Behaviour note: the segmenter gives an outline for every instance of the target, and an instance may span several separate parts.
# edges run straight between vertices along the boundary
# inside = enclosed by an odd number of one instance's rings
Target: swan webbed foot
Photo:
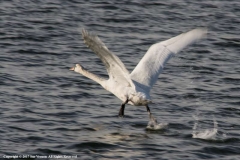
[[[158,123],[156,118],[150,113],[149,117],[150,121],[154,122],[156,125]]]

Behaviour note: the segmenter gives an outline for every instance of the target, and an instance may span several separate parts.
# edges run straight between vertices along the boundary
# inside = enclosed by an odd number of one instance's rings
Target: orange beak
[[[68,70],[74,71],[75,68],[73,67]]]

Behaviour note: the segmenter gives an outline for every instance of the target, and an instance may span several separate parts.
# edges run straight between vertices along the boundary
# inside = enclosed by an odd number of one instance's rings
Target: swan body
[[[172,38],[152,45],[144,56],[135,68],[131,73],[125,68],[125,66],[119,58],[111,52],[108,49],[104,43],[100,40],[98,36],[93,34],[89,34],[86,30],[82,29],[82,34],[84,42],[102,61],[106,68],[109,75],[109,79],[105,79],[94,74],[88,71],[82,66],[80,64],[76,64],[76,66],[70,69],[83,75],[95,81],[101,85],[105,89],[112,93],[117,97],[123,102],[119,112],[119,116],[123,116],[125,104],[128,104],[136,106],[146,106],[148,113],[151,114],[149,109],[148,104],[152,103],[150,95],[150,91],[153,86],[156,82],[165,65],[170,58],[175,55],[187,46],[197,41],[203,37],[208,31],[204,29],[195,29]]]

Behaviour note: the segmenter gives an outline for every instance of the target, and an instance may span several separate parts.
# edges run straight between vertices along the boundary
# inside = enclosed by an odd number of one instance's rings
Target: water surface
[[[240,127],[239,123],[240,107],[240,40],[239,36],[240,12],[240,4],[237,0],[221,1],[205,1],[193,2],[184,0],[163,2],[159,1],[104,1],[100,0],[80,1],[75,0],[67,1],[54,0],[34,1],[27,0],[21,1],[8,0],[0,2],[0,46],[1,50],[0,59],[0,155],[66,155],[77,155],[79,159],[223,159],[240,159]],[[125,112],[126,116],[122,119],[117,116],[121,101],[93,81],[69,70],[75,63],[79,63],[94,73],[107,78],[107,74],[101,60],[89,49],[83,43],[80,31],[83,27],[98,34],[112,52],[119,56],[129,71],[132,71],[151,44],[167,39],[186,31],[199,27],[208,27],[210,33],[206,39],[186,49],[168,63],[164,71],[160,76],[151,93],[154,104],[150,106],[151,110],[160,123],[168,123],[168,127],[162,130],[147,130],[148,116],[145,107],[134,107],[127,104]],[[217,133],[213,139],[205,139],[193,138],[193,128],[196,123],[195,114],[199,117],[197,130],[201,132],[214,128],[213,116],[218,124]]]

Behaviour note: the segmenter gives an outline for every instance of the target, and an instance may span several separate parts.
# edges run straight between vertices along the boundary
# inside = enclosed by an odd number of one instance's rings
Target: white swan
[[[110,51],[108,49],[103,42],[99,39],[97,35],[91,34],[83,29],[82,34],[84,42],[91,50],[97,54],[104,64],[106,68],[109,75],[109,79],[105,79],[98,76],[86,70],[85,68],[78,64],[74,67],[70,69],[83,75],[97,82],[104,88],[112,93],[119,98],[123,102],[119,112],[119,116],[123,116],[124,112],[125,104],[129,104],[137,106],[145,106],[151,118],[151,113],[148,106],[151,102],[150,94],[150,90],[157,80],[159,75],[162,71],[166,63],[169,59],[180,51],[187,46],[195,42],[203,37],[207,33],[207,29],[195,29],[190,31],[186,33],[181,34],[168,40],[164,41],[154,44],[150,47],[145,55],[138,64],[131,74],[128,71],[120,59]]]

